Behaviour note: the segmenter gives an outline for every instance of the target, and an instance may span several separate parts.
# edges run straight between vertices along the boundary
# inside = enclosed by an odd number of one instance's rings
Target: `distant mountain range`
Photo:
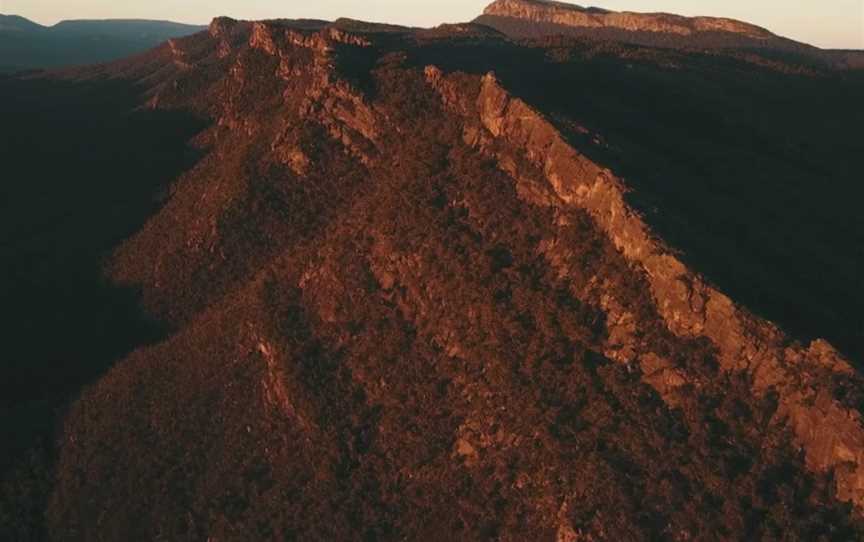
[[[661,48],[701,50],[730,50],[771,52],[774,57],[793,58],[796,63],[843,70],[864,68],[864,52],[848,50],[827,50],[779,36],[766,29],[744,22],[731,19],[714,17],[687,17],[666,13],[616,12],[598,8],[587,8],[571,4],[541,0],[495,0],[474,22],[497,30],[514,39],[533,39],[551,36],[567,36]]]
[[[64,21],[49,27],[40,25],[25,18],[13,15],[0,15],[0,72],[90,64],[110,61],[146,50],[168,39],[190,35],[206,27],[163,21],[135,20],[76,20]]]

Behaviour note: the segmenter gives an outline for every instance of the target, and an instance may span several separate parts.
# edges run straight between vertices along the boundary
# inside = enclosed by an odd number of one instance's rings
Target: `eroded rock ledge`
[[[744,35],[751,38],[762,39],[770,39],[774,35],[762,28],[753,25],[730,19],[709,17],[696,17],[692,18],[662,13],[613,12],[597,8],[586,8],[570,4],[537,0],[497,0],[485,9],[484,15],[490,15],[523,19],[534,22],[549,23],[578,27],[601,28],[612,28],[629,31],[640,31],[669,33],[687,36],[702,32],[727,32]]]
[[[427,81],[438,91],[446,105],[465,119],[464,139],[497,161],[500,168],[521,184],[520,194],[539,205],[572,206],[586,210],[624,256],[645,273],[658,311],[672,332],[681,337],[706,337],[716,346],[722,370],[748,374],[756,397],[775,392],[780,400],[774,422],[787,425],[806,454],[807,467],[816,472],[835,474],[838,499],[854,503],[859,510],[864,509],[864,426],[859,412],[841,406],[822,382],[829,378],[843,378],[854,373],[850,364],[828,343],[819,339],[806,346],[795,343],[776,326],[749,313],[690,270],[660,241],[652,235],[644,221],[625,201],[626,188],[622,181],[572,148],[550,122],[523,101],[510,95],[490,72],[476,85],[476,94],[467,95],[452,75],[446,75],[433,65],[426,68]],[[674,402],[673,390],[677,382],[690,376],[679,371],[661,378],[649,378],[664,369],[664,362],[652,353],[631,352],[638,359],[613,358],[620,362],[637,362],[650,383],[670,403]],[[531,186],[534,180],[522,178],[514,163],[518,160],[526,160],[538,168],[554,194],[554,200]],[[613,327],[611,334],[627,335],[627,331]]]

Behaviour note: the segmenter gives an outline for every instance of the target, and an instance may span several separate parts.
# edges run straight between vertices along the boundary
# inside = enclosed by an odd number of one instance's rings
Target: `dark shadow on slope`
[[[9,468],[20,469],[24,454],[41,457],[41,468],[50,470],[53,431],[58,416],[71,398],[133,348],[158,340],[166,331],[139,311],[136,293],[115,288],[103,279],[102,264],[109,251],[138,229],[165,199],[168,184],[200,157],[186,143],[204,124],[183,114],[137,110],[141,94],[132,84],[115,80],[76,83],[45,78],[25,79],[0,78],[0,162],[3,171],[0,193],[0,302],[4,340],[0,369],[0,482],[13,476],[12,484],[33,484],[18,473],[10,476]],[[18,495],[17,509],[7,514],[26,516],[27,497]],[[9,503],[8,486],[0,497],[0,516]]]
[[[864,360],[864,292],[860,277],[864,255],[864,215],[861,211],[862,186],[860,157],[864,155],[864,141],[860,136],[864,113],[858,102],[864,90],[864,75],[857,72],[816,77],[789,75],[719,55],[645,50],[634,47],[571,40],[569,45],[552,48],[525,48],[501,41],[465,46],[444,43],[415,50],[411,60],[418,65],[435,64],[444,69],[481,74],[494,70],[505,87],[551,118],[581,152],[624,177],[635,190],[630,199],[660,236],[684,253],[684,260],[735,299],[764,317],[779,323],[798,339],[826,338],[860,365]],[[582,135],[576,125],[589,129],[590,135]]]
[[[205,29],[204,27],[156,21],[81,21],[64,21],[54,27],[10,32],[0,32],[0,72],[3,64],[11,68],[40,68],[47,69],[68,66],[80,66],[113,61],[146,51],[170,39],[191,35]]]

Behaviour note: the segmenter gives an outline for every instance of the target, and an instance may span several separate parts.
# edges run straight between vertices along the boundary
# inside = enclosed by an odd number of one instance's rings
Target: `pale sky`
[[[48,26],[66,18],[134,18],[163,19],[206,25],[214,16],[223,15],[246,19],[283,18],[316,18],[329,20],[341,17],[425,27],[434,26],[443,22],[464,22],[476,17],[491,0],[0,0],[0,13],[21,15]],[[823,47],[864,49],[864,0],[597,0],[589,4],[613,10],[646,11],[662,11],[687,15],[709,15],[735,18],[763,26],[778,34]]]

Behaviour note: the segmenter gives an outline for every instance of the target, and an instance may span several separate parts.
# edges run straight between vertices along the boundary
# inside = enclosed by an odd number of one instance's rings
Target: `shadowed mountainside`
[[[11,458],[0,496],[3,534],[17,539],[38,533],[53,539],[501,539],[600,540],[855,539],[863,536],[864,382],[853,366],[861,354],[860,219],[856,209],[860,77],[762,51],[686,51],[559,37],[514,41],[485,26],[466,24],[421,31],[345,20],[242,22],[220,17],[204,32],[112,65],[26,79],[0,79],[0,92],[29,104],[9,119],[28,137],[2,140],[10,161],[35,182],[9,184],[10,277],[19,277],[5,295],[20,318],[12,349],[21,392],[7,410],[29,409],[27,398],[76,396],[51,443]]]
[[[0,14],[0,73],[22,70],[55,68],[67,66],[91,64],[110,61],[145,51],[169,39],[190,35],[205,27],[162,21],[130,20],[83,20],[63,21],[51,27],[42,26],[21,17]]]
[[[92,78],[82,81],[60,78],[0,79],[0,113],[5,123],[0,139],[0,158],[4,173],[0,196],[0,249],[2,256],[0,275],[4,338],[0,384],[0,470],[5,480],[10,470],[30,470],[38,484],[49,474],[55,416],[63,411],[71,395],[99,376],[117,359],[138,346],[162,338],[165,328],[141,312],[134,292],[111,285],[103,278],[102,267],[106,252],[137,230],[164,198],[167,183],[196,160],[185,143],[204,124],[181,113],[137,110],[140,90],[127,81]],[[41,504],[29,486],[16,494],[15,520],[4,514],[2,522],[10,526],[39,514]]]

